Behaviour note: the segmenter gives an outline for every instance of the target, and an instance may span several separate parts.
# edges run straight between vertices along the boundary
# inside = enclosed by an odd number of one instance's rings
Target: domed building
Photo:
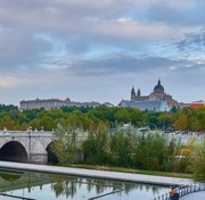
[[[139,104],[139,102],[143,102],[143,104],[146,104],[146,101],[149,105],[150,101],[155,102],[159,101],[165,103],[166,103],[169,108],[170,109],[174,107],[178,107],[179,105],[177,101],[173,99],[173,97],[165,92],[164,86],[162,85],[161,80],[158,80],[157,84],[153,89],[152,93],[147,96],[143,96],[141,95],[141,91],[139,88],[136,94],[134,86],[131,91],[131,102],[137,104]]]
[[[153,99],[157,100],[155,99],[162,100],[166,100],[163,98],[166,98],[164,97],[168,95],[166,94],[164,88],[161,84],[161,82],[159,79],[158,82],[156,86],[154,87],[153,92],[149,95],[149,99]]]
[[[158,80],[158,84],[155,86],[153,91],[155,92],[153,93],[162,93],[160,94],[164,93],[164,88],[161,84],[161,82],[162,81]]]
[[[157,85],[154,87],[153,92],[149,95],[149,99],[160,100],[166,101],[169,107],[173,108],[174,107],[178,107],[178,105],[179,105],[177,101],[173,99],[174,98],[170,95],[165,93],[165,90],[161,83],[161,81],[159,80]]]

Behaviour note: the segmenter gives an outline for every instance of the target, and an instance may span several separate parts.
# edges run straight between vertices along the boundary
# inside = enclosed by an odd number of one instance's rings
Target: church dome
[[[161,82],[159,79],[158,83],[154,88],[154,93],[164,93],[164,88],[161,84]]]

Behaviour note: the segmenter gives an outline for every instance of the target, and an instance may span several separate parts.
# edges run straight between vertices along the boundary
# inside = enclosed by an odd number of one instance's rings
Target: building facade
[[[179,103],[170,95],[166,93],[164,88],[162,85],[160,80],[158,80],[158,82],[156,86],[155,86],[153,90],[150,94],[145,96],[141,95],[141,91],[139,88],[136,93],[134,86],[131,91],[131,95],[130,100],[122,100],[119,105],[119,106],[124,107],[135,107],[140,109],[141,110],[160,111],[169,111],[171,108],[180,106],[179,105]]]
[[[58,109],[64,107],[79,107],[88,108],[101,106],[101,104],[97,102],[76,102],[72,101],[68,98],[64,100],[56,99],[38,99],[38,98],[34,100],[21,101],[20,104],[20,109],[23,110],[41,109],[42,108],[48,110],[54,109]]]
[[[205,102],[201,100],[202,101],[196,101],[192,102],[190,107],[193,109],[197,110],[200,109],[204,109],[205,107]]]
[[[148,100],[138,101],[122,100],[119,105],[121,107],[133,108],[137,108],[142,111],[147,111],[162,112],[169,111],[170,109],[170,108],[166,102],[167,101],[155,100]]]
[[[160,80],[158,80],[158,82],[156,86],[155,86],[153,90],[150,94],[146,96],[142,96],[141,94],[141,90],[139,88],[136,95],[134,87],[132,88],[131,93],[131,101],[139,101],[152,100],[165,101],[168,105],[168,106],[172,108],[173,107],[178,107],[178,102],[170,95],[166,93],[164,87],[162,85]]]

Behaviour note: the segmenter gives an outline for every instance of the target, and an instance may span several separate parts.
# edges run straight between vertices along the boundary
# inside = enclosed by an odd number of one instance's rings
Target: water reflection
[[[20,179],[23,174],[23,172],[18,172],[4,171],[0,171],[0,177],[6,181],[13,182],[14,181],[18,181],[16,180]]]
[[[118,194],[114,194],[101,199],[106,200],[116,199],[120,197],[120,199],[128,199],[132,200],[136,199],[136,195],[142,196],[153,197],[159,193],[163,193],[168,189],[162,187],[151,185],[139,184],[113,181],[101,179],[96,179],[77,177],[65,176],[53,175],[49,174],[31,173],[0,171],[0,192],[28,197],[33,198],[47,200],[72,200],[76,199],[81,200],[88,199],[92,197],[108,193],[114,191],[120,190],[122,192]],[[147,199],[143,197],[144,200]]]

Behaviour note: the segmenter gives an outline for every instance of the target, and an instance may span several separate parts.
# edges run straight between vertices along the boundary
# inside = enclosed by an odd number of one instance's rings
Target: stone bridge
[[[27,130],[29,131],[9,131],[3,130],[5,131],[0,131],[0,160],[14,161],[21,162],[42,163],[46,163],[52,160],[54,161],[56,159],[50,149],[51,143],[55,140],[53,132],[37,131]]]

